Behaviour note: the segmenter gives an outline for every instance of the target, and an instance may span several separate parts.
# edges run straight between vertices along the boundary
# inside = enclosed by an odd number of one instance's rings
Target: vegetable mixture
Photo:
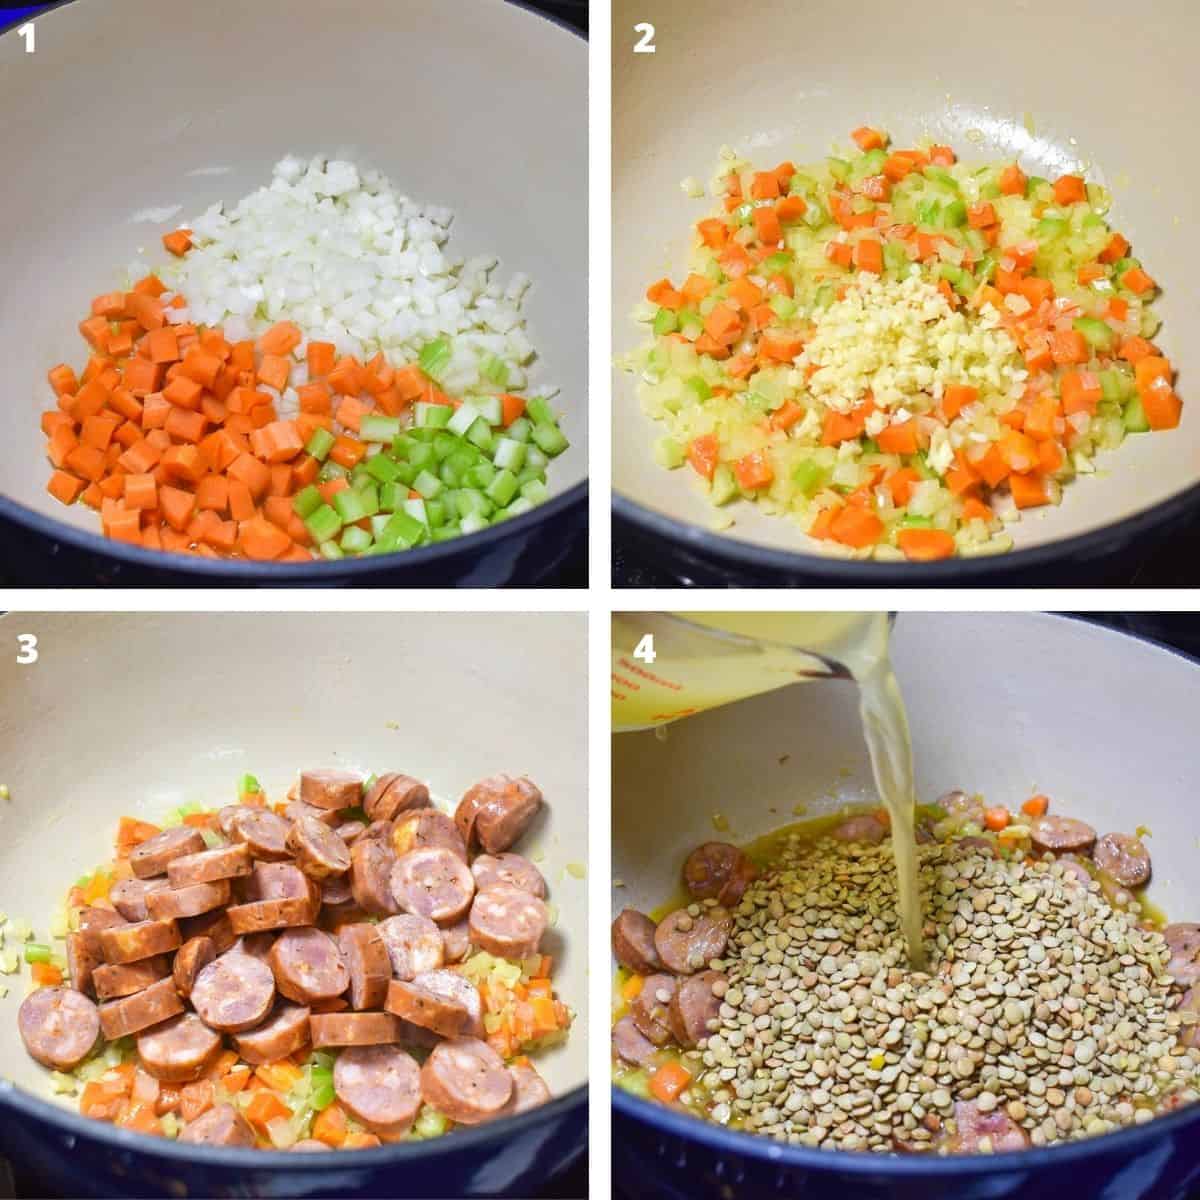
[[[1200,924],[1168,924],[1144,897],[1152,860],[1141,834],[1098,833],[1083,820],[1051,813],[1047,796],[1032,796],[1014,812],[957,790],[916,811],[930,972],[910,971],[898,922],[886,809],[787,827],[746,849],[711,841],[691,852],[682,869],[687,896],[657,920],[628,907],[612,923],[612,946],[618,964],[612,1037],[615,1083],[632,1093],[723,1124],[811,1147],[905,1153],[993,1153],[1100,1134],[1200,1100]]]
[[[691,467],[717,508],[716,529],[732,525],[731,502],[746,499],[794,520],[830,554],[887,559],[927,560],[1008,550],[1013,543],[1003,529],[1024,510],[1061,502],[1063,484],[1095,470],[1098,451],[1115,449],[1127,434],[1175,428],[1182,412],[1171,365],[1152,342],[1160,323],[1150,306],[1159,289],[1122,234],[1109,227],[1107,190],[1074,174],[1050,180],[1026,174],[1016,162],[968,166],[947,145],[895,150],[879,129],[855,129],[856,152],[802,168],[788,161],[763,171],[726,150],[713,191],[723,197],[722,212],[698,221],[689,272],[678,285],[666,278],[652,285],[635,316],[652,327],[653,339],[625,363],[640,376],[639,394],[647,413],[667,427],[654,455],[664,468]]]
[[[271,805],[254,777],[243,776],[238,803],[212,812],[191,805],[172,814],[162,827],[122,817],[113,861],[77,882],[51,932],[65,941],[65,953],[11,923],[8,932],[22,940],[34,987],[19,1009],[19,1028],[29,1054],[50,1069],[54,1092],[76,1096],[83,1115],[182,1141],[296,1150],[352,1149],[437,1136],[460,1124],[477,1124],[523,1111],[551,1098],[529,1056],[566,1038],[573,1014],[553,993],[552,962],[539,945],[553,914],[536,864],[510,850],[543,806],[541,793],[529,779],[493,776],[468,789],[452,818],[432,804],[426,785],[396,772],[364,780],[341,770],[304,770],[287,801]]]
[[[289,562],[395,552],[455,538],[529,511],[547,497],[546,469],[568,446],[546,390],[519,395],[533,351],[524,335],[519,306],[529,280],[517,277],[506,291],[487,281],[494,258],[453,265],[440,254],[451,216],[444,209],[425,212],[393,194],[380,176],[361,179],[352,164],[283,160],[272,187],[248,197],[227,217],[215,210],[162,238],[178,265],[153,271],[124,289],[97,296],[79,327],[91,354],[81,374],[63,362],[48,375],[57,403],[40,418],[53,468],[47,491],[66,505],[81,501],[99,512],[104,535],[133,545],[208,556]]]

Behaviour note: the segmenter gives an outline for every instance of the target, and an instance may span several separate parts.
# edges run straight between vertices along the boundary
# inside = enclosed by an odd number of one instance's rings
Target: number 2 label
[[[634,31],[641,35],[640,40],[634,45],[634,53],[652,54],[656,52],[656,47],[653,40],[656,33],[654,25],[647,22],[640,22],[634,26]]]
[[[39,657],[38,644],[38,639],[36,635],[27,633],[17,635],[18,651],[16,660],[19,665],[29,665],[37,662]]]

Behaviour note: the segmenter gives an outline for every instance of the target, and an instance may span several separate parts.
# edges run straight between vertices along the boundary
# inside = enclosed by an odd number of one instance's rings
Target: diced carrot
[[[1003,195],[1024,195],[1027,187],[1027,176],[1015,163],[1004,168],[999,177],[999,186]]]
[[[257,1129],[264,1132],[269,1122],[278,1118],[287,1118],[292,1115],[291,1111],[274,1093],[267,1089],[258,1090],[243,1111],[243,1116]]]
[[[1098,256],[1098,260],[1103,263],[1111,264],[1126,256],[1130,248],[1130,244],[1124,236],[1114,231],[1103,249]]]
[[[704,245],[718,250],[724,247],[728,239],[729,229],[725,222],[717,218],[709,218],[696,223],[696,228]]]
[[[330,460],[350,470],[359,463],[365,455],[366,445],[356,439],[343,435],[336,438],[333,448],[329,452]]]
[[[830,531],[833,539],[851,547],[860,548],[876,544],[883,531],[883,523],[874,513],[855,505],[847,505],[839,510],[831,525]]]
[[[1002,806],[986,808],[984,814],[984,824],[987,829],[994,832],[998,832],[1006,828],[1011,823],[1011,814],[1007,808]]]
[[[750,190],[750,198],[756,200],[770,200],[778,198],[782,192],[778,176],[772,172],[756,172],[753,177]]]
[[[967,521],[979,519],[989,523],[994,517],[992,509],[982,501],[973,496],[969,496],[963,501],[962,520]]]
[[[215,383],[224,366],[222,359],[218,355],[209,353],[194,346],[183,357],[178,368],[178,374],[197,383],[203,389],[210,389]]]
[[[688,445],[686,453],[687,460],[694,470],[704,478],[709,480],[713,478],[719,455],[719,445],[716,436],[711,433],[694,438]]]
[[[203,385],[183,374],[177,374],[162,390],[162,395],[170,403],[189,410],[198,411],[200,407],[200,400],[204,390]]]
[[[987,201],[983,201],[968,207],[967,213],[969,227],[977,229],[981,229],[996,223],[998,218],[993,204]]]
[[[851,132],[851,136],[861,151],[866,152],[871,150],[883,148],[886,144],[886,135],[876,129],[862,125]]]
[[[1152,290],[1157,286],[1153,278],[1139,267],[1130,267],[1121,277],[1121,283],[1129,290],[1140,296]]]
[[[950,384],[945,387],[940,405],[947,420],[952,421],[959,415],[964,408],[977,402],[979,398],[978,388],[971,385],[957,384]]]
[[[683,298],[681,292],[674,288],[669,279],[663,278],[650,286],[647,290],[646,297],[650,302],[672,310],[677,310],[683,306]]]
[[[1161,356],[1154,354],[1138,357],[1134,363],[1135,383],[1139,394],[1144,394],[1153,385],[1160,380],[1169,386],[1172,381],[1173,373],[1169,362]]]
[[[165,519],[172,529],[181,532],[186,529],[191,519],[195,506],[195,497],[190,493],[171,486],[163,486],[158,489],[158,505]]]
[[[126,508],[136,510],[147,510],[157,508],[157,488],[153,474],[132,474],[124,476],[124,490],[123,497]]]
[[[1030,276],[1020,280],[1015,290],[1026,299],[1033,308],[1037,308],[1043,303],[1053,299],[1054,295],[1053,283],[1049,280],[1038,276]]]
[[[654,1097],[664,1103],[671,1103],[677,1100],[680,1094],[685,1090],[692,1080],[692,1075],[678,1062],[670,1061],[658,1067],[649,1078],[649,1090]]]
[[[1155,348],[1151,342],[1139,336],[1129,336],[1122,341],[1119,351],[1119,357],[1135,364],[1142,359],[1156,354]]]
[[[228,467],[229,476],[244,483],[256,500],[265,495],[270,487],[270,472],[268,467],[251,454],[245,452]]]
[[[917,453],[919,449],[918,438],[918,425],[915,417],[903,422],[889,424],[876,435],[876,441],[881,451],[889,454],[908,455]]]
[[[734,462],[733,470],[740,488],[749,491],[768,486],[773,482],[775,476],[771,463],[765,451],[758,451],[746,455]]]
[[[1117,321],[1122,322],[1127,321],[1129,314],[1129,302],[1122,298],[1115,296],[1111,296],[1108,303],[1105,315]]]
[[[754,208],[752,214],[752,220],[757,237],[760,243],[774,245],[782,241],[782,228],[779,217],[774,207],[764,205]]]
[[[847,242],[829,241],[825,248],[826,257],[838,265],[847,268],[851,265],[854,252],[853,247]]]
[[[50,369],[47,378],[56,395],[73,394],[78,390],[79,384],[74,371],[69,365],[61,363]]]
[[[1102,397],[1102,393],[1098,375],[1091,371],[1079,371],[1071,370],[1063,373],[1060,383],[1061,389],[1063,413],[1068,416],[1078,412],[1087,412],[1094,415]]]
[[[163,235],[162,241],[165,248],[172,254],[178,257],[183,257],[192,246],[192,234],[190,230],[181,228]]]
[[[248,558],[261,561],[267,561],[277,558],[287,550],[292,541],[287,534],[263,518],[253,517],[239,524],[239,542],[243,551]]]
[[[1055,330],[1049,334],[1051,354],[1055,363],[1061,365],[1083,363],[1087,362],[1090,352],[1083,334],[1075,330]]]
[[[1081,176],[1068,174],[1059,177],[1053,184],[1053,192],[1055,201],[1060,207],[1087,200],[1087,196],[1085,181]]]
[[[773,412],[770,419],[771,429],[785,431],[791,428],[803,418],[805,411],[803,407],[788,399],[779,409]]]
[[[54,470],[47,485],[47,490],[54,498],[67,505],[74,503],[85,488],[84,481],[62,470]]]
[[[1163,430],[1177,427],[1181,418],[1182,402],[1170,386],[1165,385],[1157,387],[1149,387],[1141,393],[1143,409],[1150,428],[1154,430]]]
[[[1014,502],[1019,509],[1037,507],[1049,503],[1049,496],[1046,490],[1042,476],[1037,473],[1020,474],[1014,472],[1009,478],[1009,484]]]
[[[320,1112],[314,1119],[311,1132],[313,1138],[333,1147],[341,1146],[345,1140],[348,1130],[348,1122],[345,1112],[336,1100]]]
[[[780,199],[775,206],[775,214],[780,222],[790,223],[799,220],[805,213],[808,207],[804,197],[797,195],[788,195]]]
[[[882,246],[879,240],[874,238],[864,238],[855,244],[852,254],[854,264],[857,270],[878,274],[882,273],[883,264],[882,251]]]
[[[1045,815],[1048,809],[1049,803],[1049,798],[1043,794],[1036,794],[1021,805],[1021,811],[1025,814],[1032,817],[1039,817]]]
[[[1065,456],[1058,442],[1054,440],[1045,440],[1038,443],[1038,460],[1039,470],[1045,475],[1055,475],[1064,466]]]
[[[264,354],[257,368],[257,377],[260,382],[273,389],[282,392],[287,386],[291,365],[288,359],[280,355]]]
[[[163,326],[166,322],[163,306],[156,297],[140,291],[136,289],[126,294],[126,307],[130,316],[135,319],[144,330],[149,331]]]
[[[191,411],[185,408],[172,407],[166,418],[164,429],[172,438],[193,443],[199,442],[204,435],[208,421],[203,413]]]
[[[124,387],[134,396],[145,396],[158,391],[163,379],[163,366],[147,359],[136,358],[129,361],[125,369],[123,381]]]
[[[943,145],[932,145],[929,151],[930,163],[946,167],[953,165],[957,160],[957,155],[951,147]]]

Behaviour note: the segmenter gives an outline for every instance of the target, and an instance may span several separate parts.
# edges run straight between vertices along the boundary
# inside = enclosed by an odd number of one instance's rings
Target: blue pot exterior
[[[627,1196],[659,1196],[676,1200],[756,1200],[759,1196],[800,1200],[1187,1200],[1200,1190],[1200,1104],[1137,1128],[1063,1146],[1007,1155],[947,1158],[872,1155],[804,1149],[723,1129],[690,1116],[656,1106],[613,1089],[613,1190]]]

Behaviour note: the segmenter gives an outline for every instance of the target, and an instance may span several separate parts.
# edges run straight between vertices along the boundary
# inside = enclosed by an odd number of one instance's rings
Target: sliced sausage
[[[991,857],[996,857],[997,844],[992,840],[983,836],[966,836],[957,839],[951,843],[953,849],[959,857],[965,857],[970,854],[982,854]]]
[[[391,846],[377,839],[363,836],[350,848],[350,883],[355,902],[367,913],[379,916],[391,915],[398,911],[398,905],[391,886],[392,871],[396,860]]]
[[[640,1067],[650,1062],[658,1047],[640,1031],[630,1015],[626,1015],[616,1022],[612,1031],[612,1048],[617,1057],[629,1064]]]
[[[888,831],[887,827],[879,818],[872,814],[859,814],[848,818],[835,827],[828,835],[836,840],[855,843],[877,844],[883,841]]]
[[[980,1110],[976,1101],[957,1101],[954,1106],[956,1129],[946,1143],[946,1147],[953,1153],[979,1153],[981,1141],[985,1138],[989,1138],[993,1152],[1003,1152],[1024,1149],[1030,1145],[1030,1138],[1023,1128],[1014,1121],[1001,1108],[986,1113]]]
[[[380,840],[391,846],[394,829],[394,824],[390,821],[376,821],[369,824],[363,831],[356,840]]]
[[[1078,859],[1068,855],[1063,855],[1056,858],[1057,864],[1061,867],[1064,879],[1081,884],[1085,889],[1092,881],[1092,876],[1085,865]]]
[[[450,963],[460,962],[466,957],[470,949],[469,921],[465,919],[454,924],[441,927],[440,932],[443,940],[444,956],[444,961]]]
[[[1180,1030],[1178,1037],[1179,1042],[1182,1046],[1192,1048],[1200,1048],[1200,987],[1192,986],[1182,997],[1176,1010],[1181,1014],[1197,1018],[1184,1024]]]
[[[338,932],[337,941],[349,974],[349,996],[351,1007],[356,1010],[377,1009],[386,1001],[388,983],[392,976],[392,966],[388,946],[381,933],[382,921],[378,927],[364,922],[345,925]]]
[[[319,898],[315,903],[306,898],[291,898],[253,901],[226,909],[226,915],[235,934],[251,934],[269,930],[312,925],[316,919],[319,908]]]
[[[146,903],[146,895],[153,891],[165,889],[170,886],[166,878],[160,877],[148,880],[130,878],[116,882],[111,887],[109,897],[117,911],[130,922],[141,922],[150,919]]]
[[[100,931],[99,936],[102,953],[108,963],[117,964],[133,962],[175,950],[181,943],[179,928],[173,920],[149,920],[141,922],[110,927]]]
[[[98,965],[93,972],[93,984],[98,998],[102,1000],[116,999],[142,991],[171,974],[171,961],[166,954],[126,964],[112,965]]]
[[[135,877],[144,879],[165,874],[169,863],[176,858],[205,850],[205,842],[199,830],[188,826],[180,826],[164,830],[135,847],[128,858]]]
[[[526,892],[504,885],[499,885],[477,895],[470,911],[469,922],[471,941],[489,953],[509,959],[523,959],[538,953],[541,939],[549,922],[549,913],[545,902]]]
[[[28,1053],[43,1066],[63,1072],[71,1071],[81,1063],[93,1049],[100,1032],[100,1015],[96,1005],[79,991],[63,986],[39,988],[25,998],[18,1011],[18,1029]]]
[[[547,893],[545,880],[538,868],[529,860],[517,853],[505,852],[498,855],[479,854],[471,865],[477,891],[482,891],[498,884],[506,884],[528,892],[544,900]]]
[[[227,905],[230,897],[230,885],[227,879],[209,883],[200,883],[184,887],[162,889],[149,893],[146,898],[146,906],[151,918],[157,920],[167,920],[197,916]]]
[[[365,833],[367,827],[362,821],[352,820],[335,826],[334,830],[346,845],[350,846],[356,840]]]
[[[350,850],[340,836],[319,821],[309,817],[302,817],[291,826],[286,841],[287,847],[295,857],[298,865],[310,877],[319,880],[346,873],[350,868]]]
[[[250,847],[243,843],[235,843],[176,858],[168,865],[167,874],[171,887],[180,888],[205,883],[213,883],[250,874],[252,866]]]
[[[150,1028],[183,1011],[184,1006],[175,988],[173,980],[169,975],[134,994],[102,1004],[99,1010],[100,1024],[106,1038],[111,1041]]]
[[[1045,815],[1038,818],[1031,824],[1030,831],[1033,848],[1040,853],[1051,851],[1055,853],[1071,852],[1076,853],[1085,853],[1091,850],[1097,836],[1094,828],[1081,820],[1063,816]]]
[[[427,917],[406,913],[382,920],[376,928],[386,947],[390,962],[390,975],[399,980],[410,980],[422,972],[434,970],[442,966],[444,959],[444,942],[438,926]]]
[[[230,841],[234,841],[234,833],[237,821],[243,814],[261,811],[259,807],[239,804],[226,806],[218,810],[216,821],[218,829],[225,838]]]
[[[392,820],[403,811],[428,807],[431,802],[428,787],[423,783],[407,775],[396,773],[388,773],[379,777],[368,791],[362,806],[371,821]]]
[[[291,823],[270,810],[248,807],[233,820],[233,840],[246,844],[254,858],[269,861],[284,861],[290,856],[286,843]]]
[[[1182,985],[1189,986],[1200,981],[1200,924],[1190,923],[1179,923],[1166,926],[1162,931],[1162,935],[1172,954],[1165,968],[1168,974]]]
[[[475,891],[474,879],[466,863],[449,850],[439,847],[428,847],[410,851],[397,859],[391,873],[391,889],[397,904],[407,912],[426,917],[439,923],[454,923],[468,911]]]
[[[718,907],[703,911],[693,918],[686,909],[679,909],[669,914],[659,923],[655,932],[655,945],[661,959],[668,969],[678,974],[689,974],[702,969],[712,960],[721,957],[725,950],[732,927],[732,919],[726,911]]]
[[[302,817],[310,817],[316,819],[329,828],[337,827],[340,816],[339,810],[317,808],[296,799],[286,806],[283,814],[285,819],[294,823]]]
[[[221,1035],[208,1028],[196,1014],[188,1012],[175,1017],[158,1027],[142,1033],[137,1040],[137,1052],[142,1067],[150,1074],[161,1081],[169,1083],[187,1083],[199,1078],[220,1052],[222,1044]]]
[[[381,1134],[398,1135],[406,1131],[414,1120],[421,1104],[421,1074],[416,1061],[402,1049],[393,1045],[354,1046],[342,1052],[334,1065],[333,1080],[335,1094],[346,1110],[364,1125]]]
[[[756,876],[756,871],[750,860],[736,846],[721,842],[707,842],[693,850],[684,863],[683,878],[689,893],[697,899],[716,898],[724,907],[735,907],[749,884]]]
[[[180,923],[181,936],[186,940],[203,936],[211,939],[218,954],[223,953],[233,945],[237,938],[226,913],[215,910],[197,917],[184,919]]]
[[[336,941],[327,933],[311,927],[286,931],[275,941],[268,958],[279,991],[288,998],[303,1004],[311,1004],[338,996],[349,987],[350,978]]]
[[[619,964],[639,975],[648,975],[662,970],[662,963],[654,942],[656,924],[651,918],[637,910],[625,908],[612,923],[611,937],[614,956]]]
[[[289,862],[256,863],[245,885],[246,900],[298,899],[319,900],[321,889],[294,864]]]
[[[510,849],[525,832],[542,806],[543,798],[540,790],[528,777],[515,778],[505,775],[497,775],[476,783],[463,796],[456,811],[455,820],[468,848],[478,844],[484,851],[494,854]]]
[[[468,1036],[483,1037],[482,1004],[478,989],[462,976],[452,971],[436,970],[424,973],[412,981],[394,980],[390,983],[386,1005],[387,1009],[407,1022],[444,1037]]]
[[[343,770],[328,768],[320,768],[301,772],[299,797],[302,802],[317,808],[335,810],[358,806],[362,800],[362,781],[359,776]]]
[[[319,1140],[312,1138],[307,1138],[296,1142],[289,1149],[290,1152],[324,1152],[335,1148]]]
[[[460,1004],[467,1010],[468,1018],[462,1032],[464,1036],[485,1038],[482,997],[479,988],[462,974],[453,970],[435,969],[418,974],[412,982],[425,991]]]
[[[186,1124],[179,1136],[179,1141],[184,1143],[250,1147],[256,1146],[255,1133],[246,1118],[232,1104],[224,1103],[216,1106]]]
[[[714,989],[718,981],[724,982],[725,978],[720,972],[709,970],[680,980],[668,1007],[668,1023],[674,1038],[683,1047],[690,1048],[707,1038],[712,1031],[709,1024],[718,1020],[721,1001]]]
[[[448,850],[461,859],[464,863],[468,861],[467,847],[455,823],[447,814],[431,807],[404,813],[391,825],[391,845],[396,854],[401,856],[417,849],[440,848]]]
[[[936,803],[948,816],[957,818],[963,822],[971,821],[982,825],[985,811],[985,806],[980,796],[969,794],[961,790],[952,790],[940,796]]]
[[[670,1041],[672,1034],[669,1021],[669,1008],[677,988],[677,981],[672,975],[658,974],[646,978],[641,989],[630,1005],[629,1015],[639,1032],[655,1046],[661,1046]]]
[[[194,981],[190,998],[193,1006],[204,1022],[212,1028],[225,1032],[235,1033],[252,1028],[266,1018],[275,996],[275,981],[270,967],[263,961],[245,953],[229,952],[203,967]]]
[[[237,938],[232,948],[234,952],[247,954],[267,963],[270,951],[274,944],[276,935],[271,932],[257,932],[247,934]]]
[[[551,1099],[550,1089],[531,1063],[526,1060],[509,1064],[508,1069],[513,1080],[513,1091],[508,1103],[499,1115],[505,1117],[515,1115],[546,1103]]]
[[[93,951],[93,944],[83,932],[71,932],[66,937],[66,954],[69,980],[75,990],[94,996],[93,973],[96,967],[102,964],[102,955]]]
[[[93,954],[102,956],[103,953],[99,938],[99,930],[127,924],[127,920],[117,912],[97,906],[81,908],[78,915],[78,930],[84,937],[90,950]]]
[[[310,1021],[311,1041],[314,1050],[327,1046],[365,1046],[396,1043],[401,1040],[402,1028],[401,1022],[393,1014],[384,1012],[357,1012],[351,1013],[312,1014]]]
[[[321,899],[323,907],[333,907],[349,905],[353,904],[353,893],[350,879],[348,875],[330,877],[321,882]]]
[[[513,1091],[513,1079],[499,1056],[486,1042],[472,1038],[461,1038],[442,1042],[435,1046],[421,1069],[421,1094],[427,1104],[459,1124],[477,1124],[498,1116],[508,1103]]]
[[[176,953],[173,964],[172,973],[176,988],[183,997],[189,996],[199,971],[215,959],[218,953],[215,944],[211,938],[206,936],[199,936],[186,940]]]
[[[294,1053],[309,1043],[310,1035],[310,1008],[280,1000],[262,1023],[249,1030],[233,1035],[233,1043],[242,1058],[253,1066],[277,1061]]]
[[[1097,866],[1110,875],[1125,888],[1141,886],[1149,880],[1151,872],[1150,854],[1140,838],[1120,833],[1108,833],[1098,839],[1093,850],[1093,858]]]

